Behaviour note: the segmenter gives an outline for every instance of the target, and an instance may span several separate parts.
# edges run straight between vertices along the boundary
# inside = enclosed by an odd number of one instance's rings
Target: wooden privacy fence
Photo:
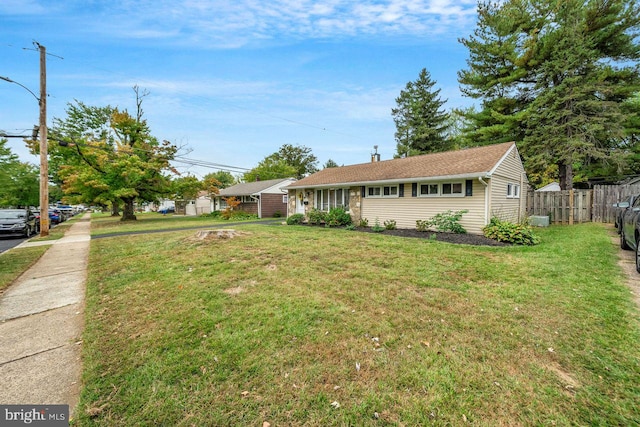
[[[530,216],[534,215],[549,216],[549,222],[555,224],[572,224],[592,221],[593,195],[593,190],[564,190],[562,191],[545,191],[537,192],[531,191],[527,193],[527,215]]]
[[[615,218],[616,208],[612,207],[614,203],[626,200],[628,196],[640,194],[640,182],[634,180],[629,183],[621,185],[595,185],[593,188],[593,206],[592,221],[597,222],[613,223]]]

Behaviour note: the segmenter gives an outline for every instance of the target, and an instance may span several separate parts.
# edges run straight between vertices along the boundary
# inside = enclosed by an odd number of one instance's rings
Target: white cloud
[[[354,2],[350,0],[221,0],[213,2],[208,0],[118,0],[110,2],[111,7],[101,10],[104,20],[92,30],[124,38],[171,39],[176,43],[201,47],[230,48],[272,40],[325,39],[365,36],[394,37],[423,37],[427,35],[446,33],[468,27],[475,17],[475,1],[465,0],[373,0]],[[82,19],[82,12],[77,18]]]
[[[0,3],[0,15],[29,15],[40,14],[45,12],[46,8],[39,4],[38,0],[2,0]]]

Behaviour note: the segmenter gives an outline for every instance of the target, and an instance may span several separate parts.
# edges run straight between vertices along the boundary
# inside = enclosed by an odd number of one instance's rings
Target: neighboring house
[[[242,202],[238,208],[246,212],[256,214],[260,218],[272,217],[277,214],[285,217],[287,210],[287,191],[285,187],[297,181],[293,178],[281,178],[264,181],[258,181],[247,183],[242,183],[220,190],[220,192],[214,199],[214,210],[223,210],[227,206],[224,198],[235,197]]]
[[[211,209],[213,204],[213,202],[209,196],[209,191],[200,191],[196,199],[193,204],[194,215],[199,215],[211,213]],[[186,214],[189,215],[189,213]]]
[[[558,182],[553,182],[551,183],[546,185],[534,191],[540,192],[553,191],[562,191]]]
[[[516,223],[526,216],[526,193],[521,193],[529,184],[515,142],[487,146],[381,161],[352,165],[325,169],[293,183],[288,187],[289,197],[288,216],[297,213],[307,214],[313,207],[327,212],[330,208],[341,206],[348,210],[355,223],[366,218],[370,226],[378,220],[381,225],[387,220],[395,220],[398,228],[416,228],[416,220],[425,220],[448,210],[457,211],[465,209],[469,212],[463,215],[460,223],[470,233],[480,234],[493,216]]]

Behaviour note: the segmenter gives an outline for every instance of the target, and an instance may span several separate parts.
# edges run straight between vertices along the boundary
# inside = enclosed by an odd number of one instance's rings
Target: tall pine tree
[[[452,146],[446,135],[450,116],[441,107],[447,102],[439,98],[440,89],[432,90],[435,84],[427,70],[423,68],[416,81],[407,83],[405,88],[396,99],[397,107],[392,109],[392,114],[396,127],[395,137],[397,144],[396,157],[410,156],[426,153],[446,151]]]
[[[636,0],[508,0],[501,4],[480,3],[478,27],[472,36],[460,41],[470,50],[469,67],[458,74],[465,93],[482,101],[482,111],[467,118],[473,121],[472,131],[482,144],[484,138],[521,140],[521,151],[530,174],[541,176],[555,167],[562,188],[572,188],[576,167],[580,180],[594,164],[617,163],[617,170],[622,172],[624,157],[619,155],[625,136],[624,125],[629,119],[623,104],[639,87],[639,70],[635,62],[640,56],[640,50],[636,38],[640,20]]]

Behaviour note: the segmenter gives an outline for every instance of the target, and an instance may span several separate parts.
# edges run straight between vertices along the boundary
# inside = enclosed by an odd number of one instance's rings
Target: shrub
[[[231,211],[226,218],[225,216],[224,219],[239,221],[242,220],[254,220],[258,219],[258,215],[244,211],[240,210],[241,211]]]
[[[303,223],[304,219],[305,218],[303,214],[299,213],[290,216],[286,219],[286,223],[289,225],[299,225]]]
[[[459,222],[461,219],[462,215],[468,212],[468,210],[462,210],[454,212],[450,210],[437,214],[428,220],[416,220],[416,229],[423,232],[432,227],[441,232],[450,232],[460,234],[465,234],[466,230]]]
[[[356,229],[356,226],[354,224],[350,224],[345,227],[346,230],[350,230],[352,231]]]
[[[430,222],[426,220],[416,220],[416,227],[417,231],[424,232],[426,232],[430,226]]]
[[[309,223],[315,225],[320,224],[326,222],[326,213],[317,209],[316,207],[309,212]]]
[[[275,218],[281,218],[283,216],[281,212],[280,211],[276,211],[274,212],[272,217]]]
[[[375,232],[380,232],[384,231],[385,227],[381,226],[379,221],[377,217],[375,220],[374,226],[370,229]]]
[[[327,225],[331,227],[332,226],[345,226],[351,224],[352,220],[350,214],[346,212],[344,208],[339,207],[335,207],[330,209],[328,213],[325,216],[325,220]]]
[[[394,220],[385,220],[384,223],[385,229],[390,230],[394,230],[397,228],[396,221]]]
[[[462,217],[462,215],[468,212],[468,210],[462,210],[454,212],[450,210],[445,212],[437,214],[430,220],[432,225],[434,226],[437,231],[446,232],[451,232],[459,234],[463,234],[467,232],[459,223]]]
[[[359,222],[358,227],[363,228],[368,227],[368,219],[366,218],[361,218]]]
[[[223,218],[224,219],[228,220],[235,216],[233,214],[236,209],[240,206],[242,202],[240,200],[233,196],[227,198],[223,198],[227,205],[227,207],[223,210],[221,214]]]
[[[203,217],[208,217],[218,219],[222,216],[222,212],[220,211],[214,211],[210,213],[204,213],[199,216]]]
[[[507,221],[503,221],[495,217],[491,219],[489,224],[483,228],[483,234],[487,237],[502,242],[523,245],[534,245],[540,243],[539,237],[534,235],[531,227],[525,223],[512,223]]]

